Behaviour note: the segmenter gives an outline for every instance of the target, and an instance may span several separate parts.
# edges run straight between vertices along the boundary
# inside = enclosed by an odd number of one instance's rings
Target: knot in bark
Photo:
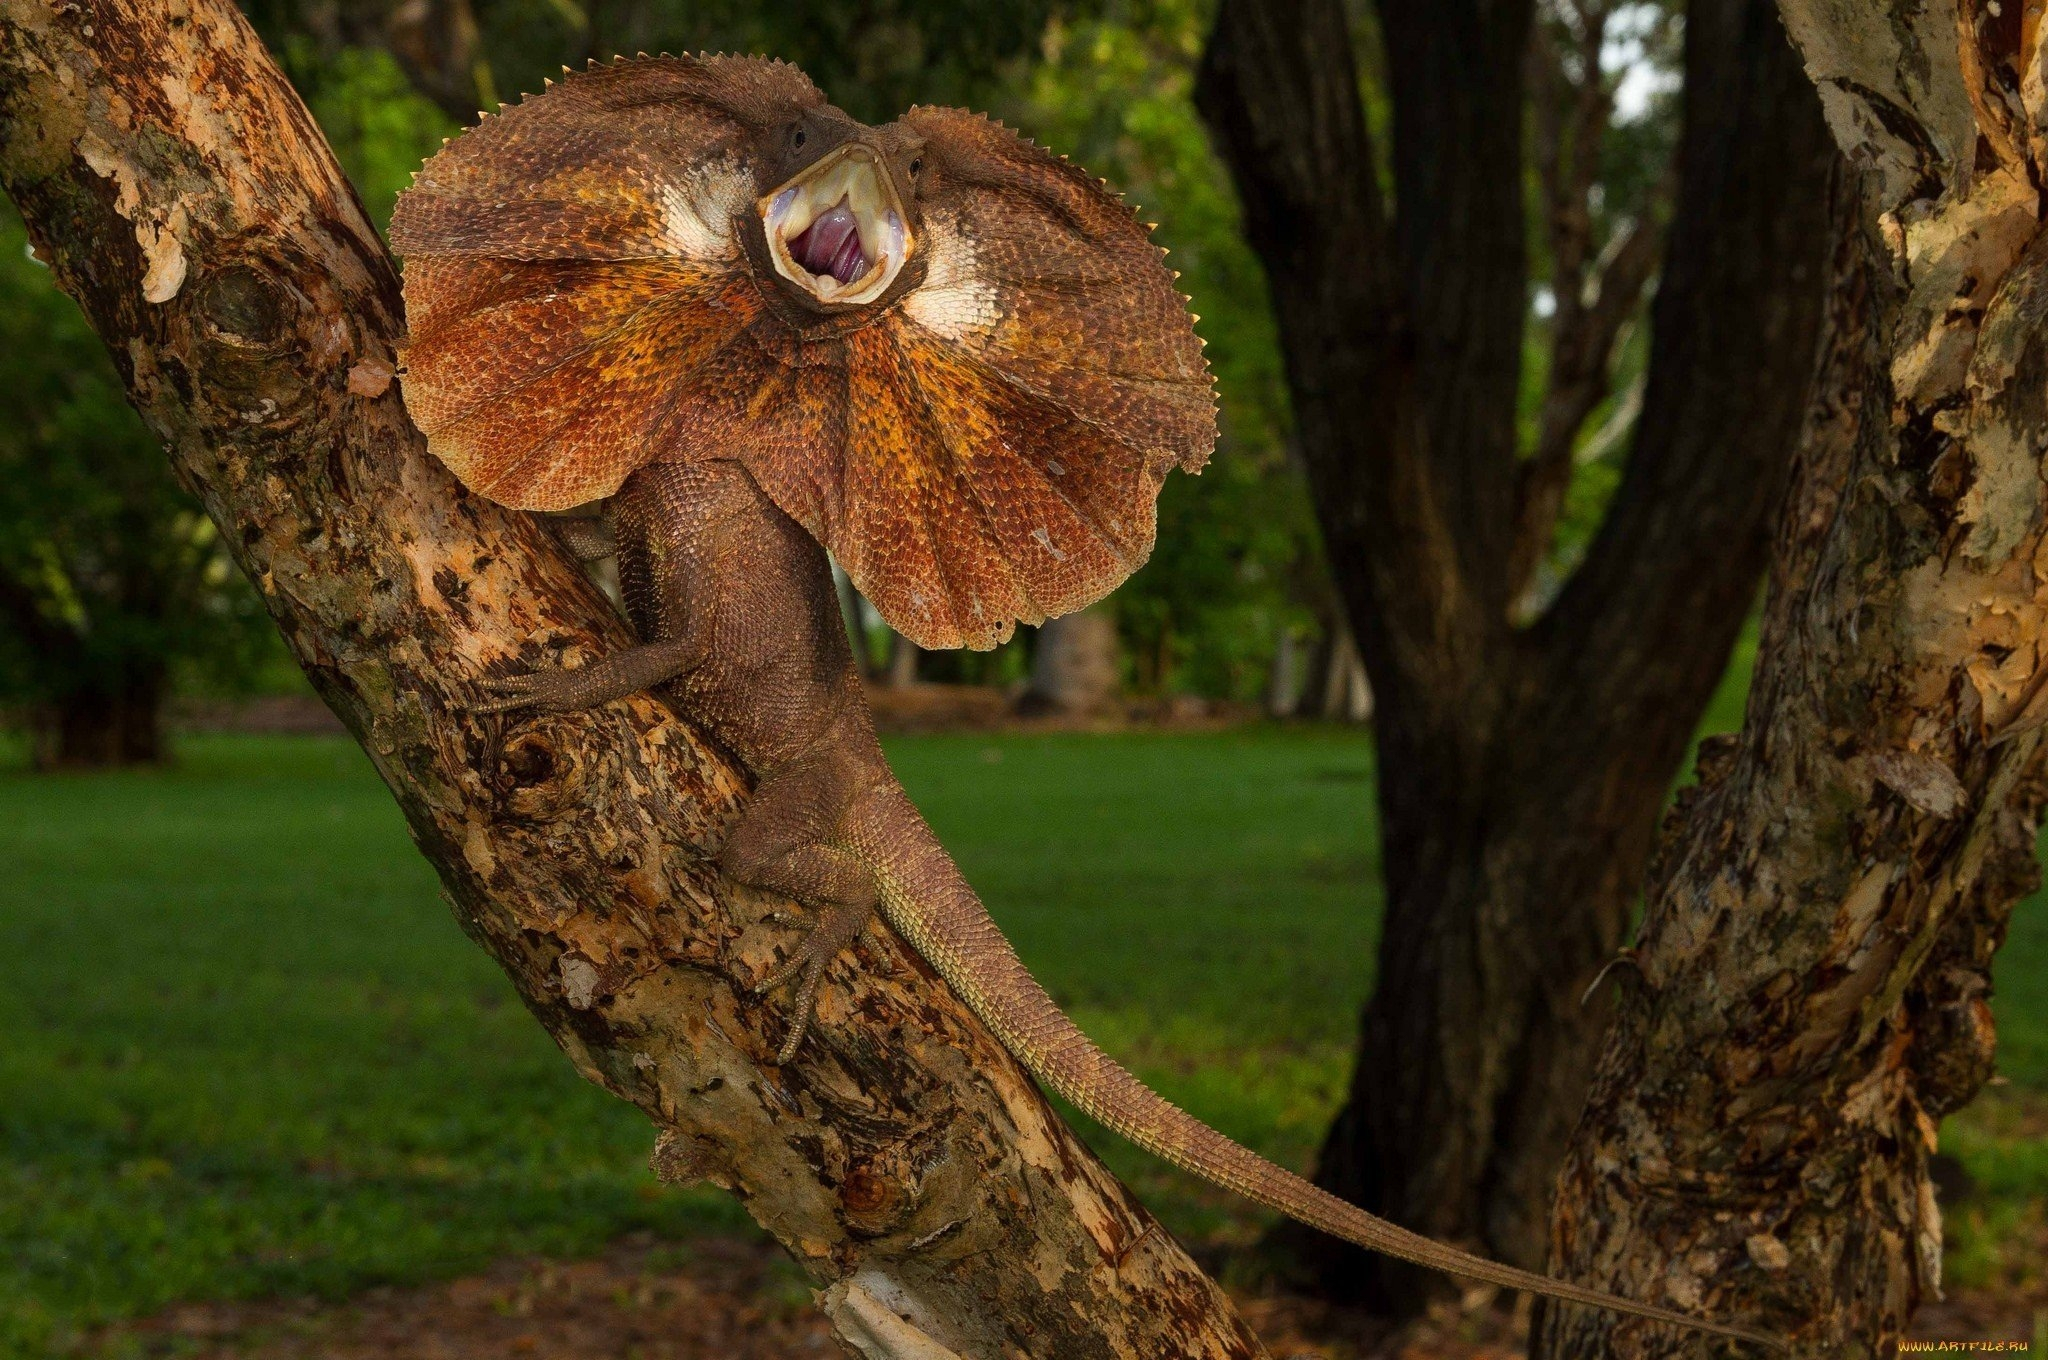
[[[528,730],[517,733],[505,743],[500,753],[498,785],[504,796],[504,810],[517,820],[542,822],[554,821],[583,807],[581,791],[584,782],[581,767],[571,749],[557,744],[544,731]]]
[[[879,1237],[899,1226],[908,1213],[912,1198],[893,1169],[858,1164],[847,1174],[840,1187],[841,1215],[851,1233],[863,1237]]]

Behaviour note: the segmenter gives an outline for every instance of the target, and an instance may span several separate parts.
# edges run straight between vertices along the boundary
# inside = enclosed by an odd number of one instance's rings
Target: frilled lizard
[[[748,768],[757,784],[718,856],[729,879],[782,893],[818,913],[818,925],[761,988],[796,984],[793,1018],[778,1061],[794,1060],[827,968],[878,910],[1035,1076],[1107,1127],[1194,1173],[1350,1242],[1471,1279],[1754,1340],[1768,1337],[1485,1261],[1374,1217],[1255,1155],[1159,1097],[1084,1037],[1025,968],[894,778],[879,747],[829,575],[828,547],[883,617],[921,647],[993,646],[1015,627],[1085,606],[1115,587],[1150,554],[1158,490],[1169,469],[1199,470],[1216,440],[1213,388],[1187,308],[1146,227],[1099,182],[982,116],[921,106],[880,129],[856,124],[790,65],[760,59],[663,57],[595,66],[485,120],[428,161],[393,218],[410,324],[403,393],[432,450],[473,490],[515,509],[560,510],[608,498],[623,597],[642,644],[573,670],[550,669],[488,681],[486,709],[575,710],[655,686]]]

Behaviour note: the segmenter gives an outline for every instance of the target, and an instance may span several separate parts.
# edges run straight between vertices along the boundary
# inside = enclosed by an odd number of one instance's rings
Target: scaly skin
[[[1762,1336],[1489,1263],[1379,1220],[1255,1156],[1150,1092],[1082,1035],[1026,971],[887,769],[850,654],[821,543],[896,629],[924,647],[993,646],[1015,627],[1083,607],[1110,591],[1150,554],[1158,489],[1170,470],[1198,471],[1216,441],[1213,391],[1188,309],[1147,230],[1099,181],[976,114],[919,107],[881,129],[855,123],[791,66],[757,59],[677,57],[599,65],[490,118],[434,156],[396,208],[391,238],[406,262],[405,400],[433,449],[471,489],[516,509],[560,510],[610,497],[624,592],[643,644],[580,669],[497,679],[495,708],[575,709],[658,685],[752,771],[757,787],[720,853],[731,879],[783,893],[820,913],[817,929],[763,988],[794,981],[797,1001],[781,1060],[795,1058],[827,967],[878,909],[1032,1073],[1104,1124],[1196,1174],[1354,1243],[1473,1279],[1762,1342]]]
[[[757,787],[720,853],[721,870],[734,881],[784,893],[820,913],[820,923],[783,968],[769,975],[762,989],[794,980],[798,996],[781,1062],[794,1059],[826,969],[877,910],[937,971],[1014,1056],[1045,1085],[1130,1141],[1220,1186],[1353,1243],[1467,1278],[1778,1347],[1776,1340],[1751,1329],[1706,1321],[1483,1260],[1376,1218],[1278,1167],[1184,1113],[1139,1081],[1080,1032],[1024,966],[895,779],[876,738],[821,547],[766,496],[737,462],[652,465],[630,475],[611,504],[622,592],[643,645],[574,670],[550,670],[498,680],[492,710],[582,708],[657,685],[752,772]]]

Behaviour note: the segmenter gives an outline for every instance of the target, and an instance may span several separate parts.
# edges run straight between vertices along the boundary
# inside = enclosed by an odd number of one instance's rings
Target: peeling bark
[[[2048,99],[2040,63],[2040,7],[1784,0],[1783,12],[1840,145],[1860,172],[1857,229],[1843,242],[1826,373],[1810,418],[1801,481],[1778,541],[1759,673],[1743,732],[1707,754],[1653,882],[1634,975],[1563,1176],[1552,1231],[1554,1264],[1580,1281],[1746,1318],[1799,1339],[1801,1355],[1890,1356],[1918,1304],[1940,1292],[1941,1219],[1928,1169],[1940,1117],[1968,1102],[1992,1071],[1991,963],[2015,901],[2034,885],[2048,699],[2048,521],[2041,496],[2048,423],[2048,240],[2040,227]],[[1547,1357],[1708,1355],[1698,1342],[1571,1310],[1546,1310],[1536,1354]]]
[[[802,1061],[774,1066],[780,1022],[745,993],[798,934],[774,900],[725,888],[709,856],[746,791],[742,775],[653,697],[528,722],[464,716],[480,676],[614,651],[627,642],[614,612],[535,523],[466,495],[425,452],[391,381],[401,324],[396,273],[302,106],[228,0],[0,0],[0,177],[27,219],[39,250],[113,352],[134,401],[225,535],[307,672],[390,785],[463,928],[501,963],[529,1006],[585,1076],[647,1111],[661,1131],[653,1165],[666,1180],[706,1179],[732,1191],[812,1275],[846,1345],[865,1357],[1251,1357],[1263,1354],[1218,1290],[1053,1115],[1027,1077],[913,954],[879,930],[833,971]]]

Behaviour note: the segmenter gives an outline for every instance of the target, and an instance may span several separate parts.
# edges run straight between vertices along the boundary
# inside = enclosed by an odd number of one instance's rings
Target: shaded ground
[[[660,1245],[644,1234],[617,1243],[596,1259],[573,1262],[525,1259],[502,1262],[482,1274],[422,1288],[372,1290],[338,1306],[286,1301],[183,1305],[97,1336],[85,1354],[129,1360],[482,1360],[487,1357],[540,1360],[787,1360],[840,1356],[800,1274],[771,1243],[732,1236]],[[1521,1355],[1526,1301],[1510,1316],[1486,1308],[1482,1290],[1463,1315],[1450,1310],[1398,1333],[1300,1298],[1237,1296],[1242,1311],[1276,1358],[1334,1360],[1510,1360]],[[2048,1329],[2048,1289],[2031,1298],[1997,1297],[1976,1289],[1924,1310],[1912,1335],[1925,1340],[2028,1341]]]

